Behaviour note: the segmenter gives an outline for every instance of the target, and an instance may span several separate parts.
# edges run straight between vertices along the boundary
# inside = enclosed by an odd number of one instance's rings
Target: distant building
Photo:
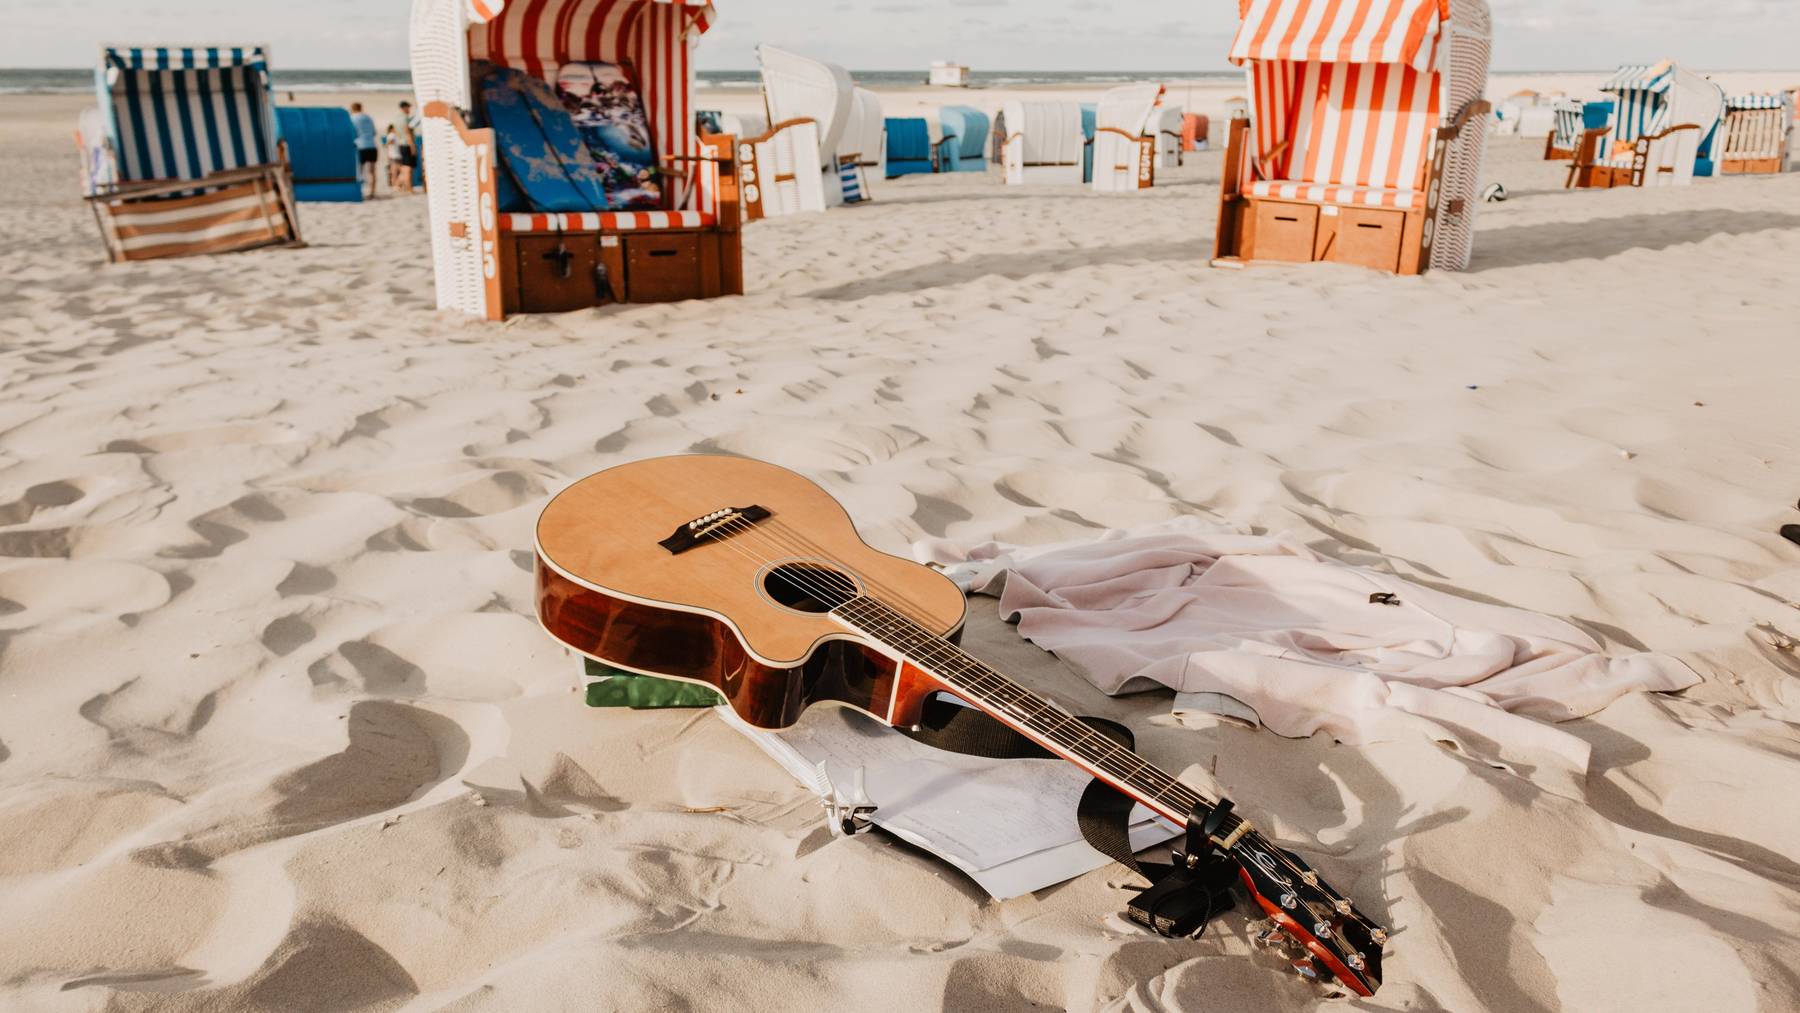
[[[934,62],[930,70],[929,81],[930,85],[961,87],[967,87],[969,83],[969,68],[963,65],[946,62]]]

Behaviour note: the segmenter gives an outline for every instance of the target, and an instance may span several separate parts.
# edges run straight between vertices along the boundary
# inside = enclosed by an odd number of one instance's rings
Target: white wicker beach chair
[[[1153,186],[1156,166],[1156,109],[1164,88],[1159,83],[1139,83],[1113,88],[1102,94],[1096,113],[1092,184],[1094,190],[1104,192],[1144,189]]]
[[[869,193],[859,157],[845,164],[843,142],[858,112],[855,87],[847,71],[839,65],[809,58],[764,44],[756,48],[761,68],[762,93],[771,126],[768,133],[752,140],[754,145],[765,146],[778,157],[775,171],[759,163],[757,169],[766,199],[750,204],[749,218],[770,217],[806,211],[818,211],[847,202],[846,180],[861,201]],[[797,135],[808,121],[812,124],[812,146],[810,159]],[[818,185],[803,175],[808,161],[813,165]]]
[[[1065,183],[1081,184],[1083,178],[1083,156],[1085,144],[1080,103],[1071,102],[1027,102],[1014,100],[1004,103],[996,124],[1004,183],[1011,184]]]

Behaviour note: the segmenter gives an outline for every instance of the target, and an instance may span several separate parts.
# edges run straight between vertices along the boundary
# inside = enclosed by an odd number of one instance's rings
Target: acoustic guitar
[[[1275,845],[1234,810],[1168,774],[955,646],[965,614],[964,595],[948,578],[926,566],[878,551],[863,543],[845,510],[824,490],[796,473],[756,460],[719,456],[675,456],[628,463],[582,479],[556,496],[543,511],[536,530],[536,599],[539,618],[550,635],[577,652],[619,669],[711,685],[747,723],[773,730],[791,725],[810,704],[831,703],[853,707],[896,727],[915,727],[931,695],[950,693],[1180,826],[1205,827],[1207,844],[1236,863],[1243,887],[1259,907],[1304,950],[1312,965],[1362,996],[1376,990],[1385,933],[1292,853]]]

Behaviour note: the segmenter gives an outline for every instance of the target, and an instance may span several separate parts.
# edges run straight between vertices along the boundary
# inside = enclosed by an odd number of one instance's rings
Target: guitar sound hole
[[[781,563],[763,574],[763,591],[771,600],[785,608],[809,614],[823,614],[859,593],[855,581],[840,571],[814,562]]]

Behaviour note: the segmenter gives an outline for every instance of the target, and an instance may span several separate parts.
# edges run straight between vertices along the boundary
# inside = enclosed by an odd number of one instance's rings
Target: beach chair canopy
[[[1037,102],[1009,101],[1003,105],[1002,116],[1007,137],[1017,136],[1017,142],[1021,147],[1021,162],[1023,166],[1066,165],[1081,165],[1086,139],[1083,132],[1081,104],[1073,102]]]
[[[1557,99],[1552,106],[1554,118],[1553,141],[1554,146],[1560,149],[1572,149],[1579,140],[1585,129],[1585,104],[1579,100],[1567,99]]]
[[[293,175],[297,199],[304,201],[335,201],[360,202],[364,196],[358,177],[359,161],[355,128],[349,111],[341,107],[312,107],[278,106],[275,110],[277,124],[286,147]]]
[[[1785,94],[1728,95],[1726,107],[1730,110],[1781,109],[1787,108],[1793,101],[1792,95]]]
[[[1725,95],[1720,86],[1668,60],[1656,64],[1623,66],[1601,86],[1601,90],[1615,96],[1618,104],[1610,142],[1631,142],[1646,134],[1655,134],[1673,126],[1689,123],[1697,125],[1703,138],[1708,138],[1725,113]]]
[[[120,181],[197,180],[215,172],[269,164],[277,160],[278,129],[273,112],[273,98],[264,48],[259,46],[195,48],[105,48],[97,75],[100,109]]]
[[[658,156],[690,158],[699,153],[694,128],[692,46],[715,19],[709,0],[414,0],[412,20],[413,88],[422,103],[440,101],[464,110],[472,108],[470,61],[485,61],[553,82],[561,65],[576,62],[602,62],[623,65],[638,86]]]
[[[841,145],[855,108],[854,84],[847,71],[839,65],[806,57],[766,45],[758,45],[757,51],[761,69],[764,99],[772,126],[797,118],[809,118],[817,121],[821,152],[821,165],[835,169],[835,155],[844,149]]]
[[[947,141],[954,137],[956,159],[963,161],[984,159],[989,129],[989,119],[986,114],[970,106],[951,105],[940,107],[939,120],[943,138]]]
[[[861,165],[876,165],[881,163],[884,132],[884,118],[880,99],[874,92],[858,87],[853,89],[850,117],[838,149],[840,156],[855,155]]]
[[[1483,0],[1368,0],[1355,4],[1324,0],[1240,0],[1241,23],[1228,57],[1246,69],[1252,91],[1250,147],[1258,179],[1251,194],[1405,208],[1421,207],[1435,128],[1483,93],[1491,28],[1489,12]]]

